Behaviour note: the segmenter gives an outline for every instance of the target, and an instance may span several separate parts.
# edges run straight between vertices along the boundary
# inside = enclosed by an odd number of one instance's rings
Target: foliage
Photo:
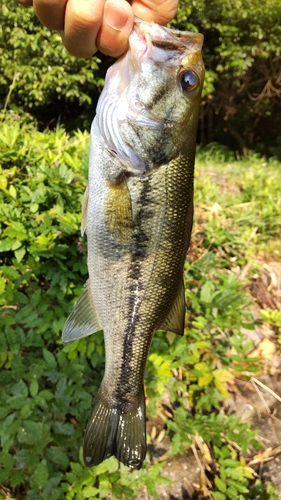
[[[215,140],[224,143],[243,154],[246,147],[270,155],[281,156],[280,68],[281,4],[279,0],[266,0],[262,4],[257,0],[225,0],[182,0],[176,18],[170,25],[180,29],[203,32],[205,38],[203,54],[207,71],[205,80],[203,104],[199,127],[199,142],[204,145]],[[62,44],[59,33],[50,31],[42,26],[34,15],[32,9],[24,9],[13,0],[8,0],[0,6],[0,65],[2,69],[0,77],[0,107],[19,114],[29,113],[37,119],[41,128],[56,126],[59,121],[68,131],[78,127],[89,129],[106,69],[113,60],[103,56],[99,59],[95,56],[86,60],[74,58],[67,53]]]
[[[16,120],[3,123],[0,135],[0,187],[2,195],[0,205],[1,236],[0,247],[1,252],[0,293],[1,312],[0,365],[1,370],[0,415],[1,424],[0,483],[8,484],[16,498],[39,499],[105,498],[111,490],[113,498],[120,498],[121,493],[132,499],[143,483],[152,496],[156,497],[155,478],[159,484],[167,484],[168,480],[158,476],[164,464],[157,464],[146,470],[132,472],[123,467],[113,458],[91,470],[83,468],[81,450],[84,428],[91,409],[92,394],[96,392],[101,379],[104,361],[104,351],[102,334],[62,347],[60,337],[63,325],[86,279],[85,241],[79,236],[82,197],[86,183],[85,179],[87,155],[84,151],[88,136],[78,131],[71,139],[62,128],[44,135],[28,125],[22,125]]]
[[[62,128],[43,134],[29,125],[10,118],[1,123],[0,140],[0,217],[1,229],[0,252],[0,325],[0,437],[2,446],[0,480],[14,498],[28,500],[103,498],[137,498],[140,486],[145,487],[152,498],[157,498],[157,484],[167,485],[168,480],[160,475],[164,463],[150,463],[140,471],[130,471],[112,458],[92,469],[84,469],[81,449],[84,428],[90,412],[92,399],[100,383],[104,367],[104,346],[101,332],[63,347],[60,338],[62,327],[86,280],[86,243],[79,233],[82,197],[86,182],[88,135],[78,131],[71,138]],[[253,328],[254,322],[248,311],[250,300],[234,271],[234,265],[244,265],[250,258],[248,231],[257,226],[261,244],[269,236],[274,237],[278,229],[274,219],[274,210],[280,208],[280,196],[276,186],[276,164],[263,166],[263,160],[256,161],[247,179],[241,163],[240,194],[233,194],[237,203],[242,198],[247,205],[254,203],[256,219],[241,216],[241,210],[235,211],[228,195],[223,196],[197,174],[197,214],[195,226],[194,244],[201,249],[197,258],[187,261],[185,269],[186,296],[188,305],[187,328],[184,337],[176,337],[172,333],[156,332],[148,362],[146,377],[146,390],[150,415],[159,409],[161,395],[168,391],[173,416],[166,422],[171,441],[171,454],[181,451],[199,435],[212,447],[217,466],[212,478],[213,495],[215,499],[234,498],[234,490],[240,499],[254,497],[248,483],[253,480],[255,492],[266,491],[255,479],[244,458],[245,451],[257,445],[256,432],[236,417],[227,415],[221,408],[237,377],[249,378],[258,368],[257,360],[246,357],[251,345],[243,340],[241,327]],[[267,203],[260,205],[261,191],[268,188]],[[215,201],[225,208],[217,213],[211,210]],[[233,441],[241,449],[234,454]],[[246,191],[247,182],[253,185],[254,189]],[[237,434],[237,428],[243,431],[243,438]]]
[[[261,318],[271,325],[272,326],[276,328],[278,333],[278,341],[281,347],[281,312],[280,310],[268,309],[264,309],[262,310],[261,311]]]
[[[234,276],[228,275],[227,271],[218,270],[220,263],[213,252],[208,252],[205,256],[191,264],[186,263],[185,279],[186,283],[191,284],[191,288],[186,290],[186,298],[189,317],[187,323],[187,336],[179,338],[172,334],[157,334],[153,342],[153,347],[157,355],[153,352],[148,359],[147,380],[148,384],[147,393],[150,400],[148,408],[151,413],[156,402],[153,397],[153,391],[159,394],[163,393],[164,381],[169,390],[171,400],[189,409],[194,408],[198,410],[210,411],[214,408],[219,408],[221,401],[229,396],[227,386],[241,370],[248,373],[258,371],[255,359],[245,358],[252,344],[243,342],[243,337],[239,330],[243,326],[249,329],[254,327],[253,320],[247,310],[249,300],[241,289],[241,284]],[[177,377],[170,378],[170,370],[177,373]],[[168,352],[166,342],[170,344]],[[229,354],[234,348],[235,354]]]
[[[200,225],[198,229],[205,249],[212,249],[228,260],[228,265],[232,266],[237,265],[242,266],[258,248],[271,254],[273,259],[280,259],[280,239],[281,235],[280,220],[281,205],[280,186],[280,164],[274,158],[268,160],[255,153],[247,152],[241,161],[233,161],[230,154],[216,144],[210,144],[198,153],[198,161],[204,166],[205,172],[210,172],[210,176],[200,177],[200,171],[196,174],[195,196]],[[224,157],[227,162],[220,167]],[[214,164],[218,164],[218,169],[214,171]]]
[[[182,29],[196,30],[204,34],[205,40],[203,50],[203,56],[207,70],[200,127],[200,139],[203,144],[216,140],[235,148],[242,154],[246,147],[268,154],[281,156],[280,144],[281,132],[280,109],[281,82],[280,77],[280,46],[281,28],[280,24],[281,6],[279,0],[267,0],[261,4],[258,0],[227,0],[222,3],[220,0],[182,0],[173,24]]]
[[[13,0],[9,0],[2,3],[0,9],[0,65],[2,69],[0,77],[0,102],[2,106],[20,114],[28,113],[36,117],[40,125],[45,127],[53,122],[62,121],[69,130],[75,128],[78,120],[81,128],[87,116],[87,125],[93,117],[99,88],[104,83],[98,72],[100,61],[97,56],[84,60],[70,56],[62,44],[61,37],[58,32],[52,32],[42,26],[34,14],[33,9],[25,9]]]
[[[153,350],[157,351],[158,362],[157,367],[151,364],[155,357],[154,352],[149,356],[147,374],[147,394],[149,399],[148,412],[152,411],[151,407],[157,404],[152,391],[159,392],[159,378],[162,384],[164,363],[168,364],[174,376],[168,375],[165,382],[174,410],[172,419],[166,421],[171,437],[171,455],[183,452],[189,444],[196,443],[196,436],[200,436],[205,443],[211,443],[213,454],[217,469],[213,479],[213,498],[220,500],[227,499],[244,499],[255,498],[250,496],[250,482],[254,477],[254,471],[247,465],[243,456],[251,448],[259,448],[260,445],[256,438],[257,433],[250,428],[250,424],[242,423],[240,418],[234,415],[227,416],[221,408],[222,401],[229,397],[229,389],[235,377],[249,378],[251,373],[258,371],[257,359],[246,357],[252,344],[244,341],[241,332],[241,327],[249,329],[254,327],[253,321],[247,310],[250,301],[245,295],[237,278],[220,268],[224,262],[217,259],[215,253],[209,252],[200,259],[186,266],[185,281],[190,287],[186,292],[188,315],[187,335],[180,339],[171,334],[157,334],[153,342]],[[165,336],[170,344],[169,351],[163,341]]]

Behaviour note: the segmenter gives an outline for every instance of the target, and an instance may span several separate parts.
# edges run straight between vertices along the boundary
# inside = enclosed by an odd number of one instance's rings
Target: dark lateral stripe
[[[136,325],[139,319],[138,312],[137,295],[141,290],[142,285],[139,278],[141,269],[140,262],[146,258],[147,254],[147,249],[149,241],[143,226],[143,222],[147,222],[150,216],[149,205],[150,185],[149,180],[142,182],[142,189],[139,196],[138,203],[139,209],[133,222],[133,241],[131,259],[131,264],[128,276],[128,293],[127,326],[125,331],[122,358],[121,370],[119,374],[119,379],[117,385],[117,395],[116,399],[120,401],[122,406],[126,406],[130,401],[130,396],[132,393],[132,384],[135,377],[132,371],[137,362],[132,364],[133,346],[134,342],[139,341],[136,338]]]

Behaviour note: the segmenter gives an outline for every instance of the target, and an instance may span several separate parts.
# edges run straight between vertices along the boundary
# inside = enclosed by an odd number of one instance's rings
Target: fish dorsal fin
[[[104,209],[104,221],[106,229],[111,236],[117,241],[121,242],[126,242],[130,237],[132,230],[132,211],[131,200],[129,191],[126,180],[126,179],[122,173],[114,181],[108,180]]]
[[[78,300],[73,310],[67,320],[64,327],[62,334],[62,342],[66,344],[85,337],[94,333],[102,329],[97,319],[91,297],[90,290],[89,281],[87,281],[84,292]]]
[[[184,286],[183,281],[179,288],[178,293],[174,302],[165,321],[161,327],[161,330],[169,331],[175,333],[179,335],[183,335],[184,331],[185,321],[185,297]]]
[[[82,213],[81,232],[82,236],[83,236],[85,232],[87,227],[88,209],[89,190],[88,184],[87,186],[84,193],[82,205]]]

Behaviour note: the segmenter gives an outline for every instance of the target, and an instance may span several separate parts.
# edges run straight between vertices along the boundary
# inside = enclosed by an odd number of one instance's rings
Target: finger
[[[97,51],[96,40],[97,34],[102,24],[104,4],[104,0],[68,0],[65,12],[65,21],[63,41],[66,48],[72,55],[79,57],[89,57]]]
[[[128,39],[133,27],[134,18],[132,9],[128,2],[121,0],[118,2],[109,0],[105,5],[102,23],[97,38],[97,45],[100,51],[110,56],[117,57],[124,53],[128,46]]]
[[[34,10],[36,15],[42,23],[48,28],[54,30],[64,30],[64,21],[65,7],[68,0],[33,0],[33,4]]]
[[[164,25],[172,20],[176,13],[178,4],[178,0],[132,0],[132,8],[135,15],[136,16],[147,21],[153,21],[159,24]]]

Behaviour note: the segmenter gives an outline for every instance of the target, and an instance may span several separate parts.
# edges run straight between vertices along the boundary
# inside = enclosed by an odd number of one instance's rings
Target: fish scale
[[[94,402],[84,439],[84,459],[87,466],[96,465],[113,454],[128,467],[140,469],[146,454],[144,378],[145,365],[154,333],[159,328],[183,335],[185,311],[183,277],[183,267],[192,229],[193,207],[193,172],[197,127],[204,73],[204,68],[201,55],[202,35],[172,30],[138,20],[130,37],[130,49],[109,69],[91,132],[91,143],[89,181],[83,204],[83,228],[87,229],[89,278],[84,292],[67,321],[63,333],[63,342],[69,342],[100,330],[104,331],[106,360],[104,377]]]

